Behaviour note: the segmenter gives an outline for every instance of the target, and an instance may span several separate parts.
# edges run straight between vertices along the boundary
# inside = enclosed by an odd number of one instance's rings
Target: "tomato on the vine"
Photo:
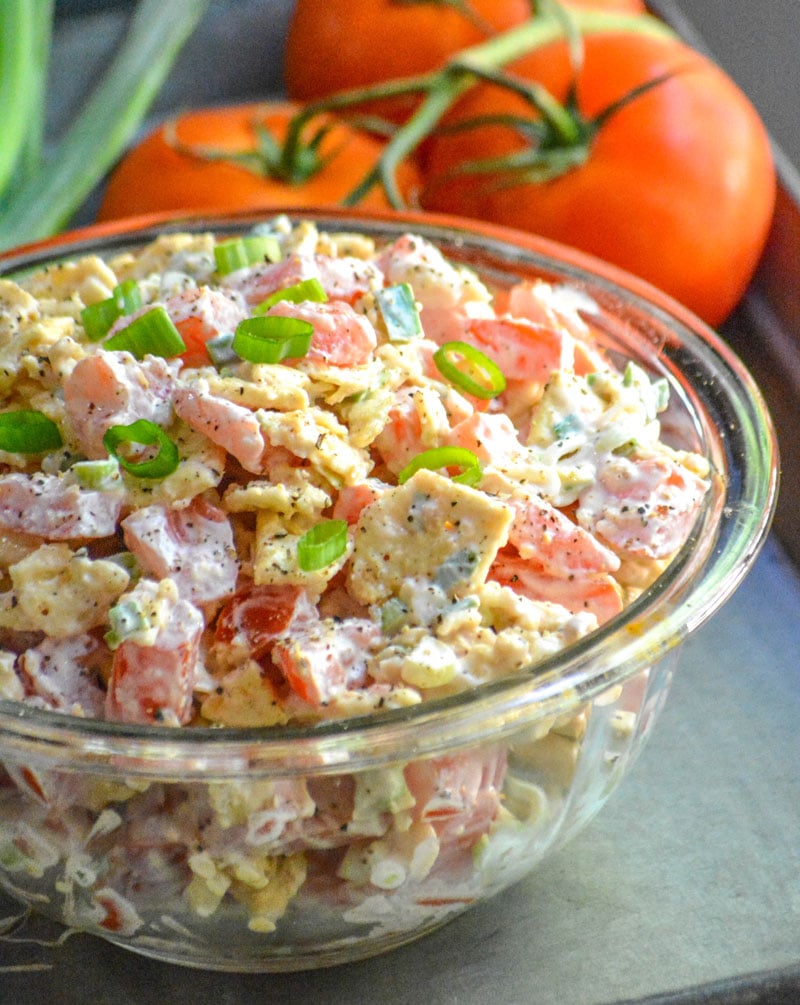
[[[771,221],[775,194],[775,173],[769,140],[759,115],[733,81],[712,62],[680,41],[628,33],[591,35],[584,38],[585,58],[577,80],[578,124],[586,143],[559,147],[550,133],[537,151],[542,163],[534,164],[537,141],[529,125],[538,118],[524,99],[494,85],[481,85],[468,93],[448,115],[449,127],[485,116],[525,116],[528,134],[496,121],[433,136],[426,149],[423,207],[515,226],[582,249],[648,280],[688,306],[712,325],[722,321],[740,298],[758,262]],[[563,102],[575,77],[563,43],[554,43],[533,52],[509,68],[517,75],[542,84]],[[648,81],[656,82],[602,120],[602,111]],[[488,162],[511,155],[518,163],[515,171],[500,170]],[[590,122],[601,115],[593,136]]]
[[[330,127],[315,150],[303,149],[291,168],[293,177],[283,177],[279,171],[271,171],[256,153],[259,143],[258,129],[266,129],[278,146],[285,141],[289,121],[299,108],[289,103],[248,104],[200,109],[184,113],[168,126],[160,126],[126,154],[110,177],[98,215],[101,220],[172,210],[233,210],[304,205],[321,206],[338,205],[374,166],[383,149],[382,141],[370,134],[333,119],[326,120]],[[408,196],[419,187],[419,174],[411,163],[403,165],[401,185]],[[375,187],[361,203],[365,208],[382,209],[389,205],[380,187]],[[236,160],[241,154],[248,154],[249,168]],[[313,135],[320,126],[312,124],[309,132]]]
[[[285,80],[289,97],[303,102],[325,97],[337,91],[361,87],[393,79],[414,76],[436,70],[459,51],[524,22],[532,13],[531,0],[403,0],[297,0],[289,25],[285,56]],[[566,6],[632,14],[644,13],[644,0],[567,0]],[[400,121],[414,108],[414,99],[400,98],[369,106],[387,116]]]

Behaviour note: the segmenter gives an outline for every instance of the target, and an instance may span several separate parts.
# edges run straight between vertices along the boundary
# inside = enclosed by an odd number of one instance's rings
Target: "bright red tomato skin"
[[[589,118],[641,83],[665,73],[675,74],[613,115],[597,133],[587,162],[548,182],[502,186],[484,176],[449,177],[449,172],[468,159],[501,155],[520,148],[520,141],[505,127],[493,126],[436,137],[427,145],[422,203],[426,209],[459,214],[523,229],[581,249],[648,280],[686,305],[711,325],[719,325],[740,299],[757,265],[770,226],[775,196],[775,174],[769,139],[760,118],[748,99],[721,69],[691,48],[675,40],[613,33],[585,38],[585,64],[579,79],[579,106]],[[563,100],[571,77],[563,46],[551,45],[514,64],[514,71],[542,83]],[[519,99],[494,87],[482,86],[466,96],[451,114],[450,121],[461,121],[481,115],[523,110]]]
[[[285,77],[288,95],[294,100],[307,101],[323,98],[335,92],[374,84],[392,79],[414,76],[439,69],[452,56],[464,49],[486,40],[490,31],[500,33],[519,25],[531,16],[531,0],[471,0],[469,5],[483,24],[484,30],[451,5],[434,1],[373,0],[297,0],[290,22],[285,55]],[[567,0],[567,5],[578,9],[603,10],[611,13],[638,14],[645,12],[644,0]],[[416,98],[400,98],[370,105],[370,109],[396,121],[404,120],[416,105]]]

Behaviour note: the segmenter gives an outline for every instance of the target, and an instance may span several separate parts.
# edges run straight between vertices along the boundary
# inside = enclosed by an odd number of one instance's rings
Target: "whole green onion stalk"
[[[211,0],[139,0],[122,41],[108,69],[62,137],[51,145],[44,141],[44,112],[55,0],[0,0],[0,250],[42,238],[63,228],[133,138],[182,47],[208,6]]]

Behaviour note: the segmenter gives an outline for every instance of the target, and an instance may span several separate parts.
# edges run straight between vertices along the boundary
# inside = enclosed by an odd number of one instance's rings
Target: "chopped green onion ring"
[[[111,650],[116,650],[122,642],[149,627],[149,622],[138,603],[134,600],[122,600],[108,610],[110,630],[104,636],[104,640]]]
[[[11,453],[34,454],[61,447],[63,442],[59,428],[55,422],[38,410],[21,409],[0,414],[0,449]]]
[[[279,242],[275,237],[253,235],[220,242],[214,246],[215,263],[218,274],[222,276],[264,261],[276,262],[280,260],[281,254]]]
[[[111,299],[116,303],[120,311],[120,315],[128,314],[142,307],[143,302],[141,292],[138,285],[135,280],[130,279],[124,281],[116,286],[113,291]]]
[[[77,461],[71,466],[70,470],[80,485],[86,488],[101,491],[115,488],[121,484],[119,469],[120,464],[116,457],[109,458]]]
[[[433,359],[441,374],[460,390],[480,399],[494,398],[505,390],[506,378],[496,363],[474,346],[461,341],[451,341],[442,345],[434,354]],[[482,380],[475,380],[467,370],[480,373]]]
[[[300,537],[297,548],[298,567],[303,571],[310,572],[326,567],[343,555],[347,547],[347,524],[345,520],[325,520],[315,525]]]
[[[111,426],[104,435],[103,442],[110,455],[115,458],[124,469],[136,477],[153,479],[162,478],[172,473],[178,467],[179,455],[177,446],[157,424],[145,419],[139,419],[129,424]],[[159,446],[158,453],[150,459],[139,462],[130,461],[119,453],[119,447],[124,444],[135,444],[141,446]]]
[[[138,317],[104,342],[103,349],[111,351],[128,351],[136,358],[141,360],[148,354],[165,358],[174,358],[186,350],[185,342],[163,306],[156,306]]]
[[[464,468],[462,473],[452,478],[454,482],[467,485],[476,485],[482,477],[482,471],[479,458],[467,448],[444,446],[427,450],[415,456],[412,460],[398,475],[398,483],[403,484],[421,469],[437,470],[441,468],[456,467]]]
[[[375,294],[375,299],[382,316],[390,341],[408,341],[423,335],[423,329],[411,286],[407,283],[401,283],[384,288]]]
[[[88,341],[96,342],[104,337],[119,316],[119,311],[116,303],[112,297],[85,307],[81,312],[81,321]]]
[[[255,363],[277,363],[286,358],[299,358],[305,356],[310,347],[314,332],[313,324],[301,319],[276,316],[263,316],[246,319],[238,324],[232,344],[234,352],[242,359]]]
[[[142,306],[142,295],[137,283],[133,280],[125,280],[114,288],[111,297],[85,307],[81,313],[81,319],[86,336],[90,341],[98,341],[104,337],[117,319],[122,316],[133,313]]]
[[[275,304],[281,301],[296,303],[307,301],[323,303],[329,299],[318,278],[313,277],[300,281],[293,285],[276,290],[254,308],[253,314],[257,316],[264,314]]]

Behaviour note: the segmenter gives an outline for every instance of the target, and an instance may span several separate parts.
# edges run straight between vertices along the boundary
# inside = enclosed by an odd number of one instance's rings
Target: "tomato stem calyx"
[[[343,201],[345,205],[357,205],[375,185],[381,184],[392,207],[402,209],[406,206],[397,182],[397,169],[437,127],[451,106],[481,79],[490,79],[509,63],[559,38],[566,37],[573,60],[581,54],[580,38],[587,33],[622,31],[674,38],[674,32],[659,20],[649,15],[631,15],[594,11],[567,11],[553,0],[549,1],[529,20],[457,54],[440,70],[427,74],[341,92],[305,107],[295,119],[295,129],[299,131],[310,117],[325,111],[339,111],[378,99],[417,94],[421,100],[413,114],[389,139],[376,166]],[[578,124],[543,88],[532,96],[545,120],[573,139],[573,152],[554,157],[578,162],[580,145],[575,134]],[[504,77],[505,86],[519,86],[510,78]]]
[[[622,95],[591,118],[586,118],[580,110],[574,81],[563,104],[559,102],[545,89],[536,84],[501,73],[483,74],[484,79],[519,94],[531,105],[537,117],[510,115],[478,116],[441,129],[440,134],[462,132],[485,126],[502,126],[516,133],[528,144],[523,149],[501,156],[468,160],[431,181],[428,187],[428,195],[459,175],[491,175],[491,189],[496,190],[517,185],[542,183],[556,178],[585,163],[589,158],[593,141],[607,121],[615,114],[644,94],[672,79],[678,71],[671,71],[650,79]]]
[[[515,126],[528,135],[535,149],[503,165],[478,160],[463,169],[478,173],[509,169],[519,182],[520,171],[550,177],[582,162],[588,156],[589,142],[602,121],[587,122],[569,102],[562,105],[544,88],[501,72],[503,66],[559,38],[566,38],[574,67],[582,57],[582,34],[620,30],[674,38],[674,32],[654,17],[593,11],[568,11],[556,0],[546,0],[535,5],[535,13],[523,23],[461,51],[437,71],[342,91],[302,106],[290,121],[283,141],[278,140],[263,122],[253,122],[257,145],[250,150],[234,151],[180,141],[175,122],[164,126],[164,139],[178,152],[201,159],[234,163],[261,176],[299,186],[321,171],[340,149],[321,154],[322,144],[334,126],[331,112],[352,124],[389,138],[375,166],[342,201],[345,206],[357,205],[377,185],[381,185],[390,204],[399,210],[407,206],[396,177],[400,166],[437,127],[453,104],[480,81],[488,81],[522,94],[540,116],[535,122],[516,121]],[[398,97],[417,97],[418,105],[408,120],[398,128],[377,116],[357,117],[358,106]],[[432,0],[465,13],[471,7],[466,0]],[[424,0],[397,0],[408,4]]]

